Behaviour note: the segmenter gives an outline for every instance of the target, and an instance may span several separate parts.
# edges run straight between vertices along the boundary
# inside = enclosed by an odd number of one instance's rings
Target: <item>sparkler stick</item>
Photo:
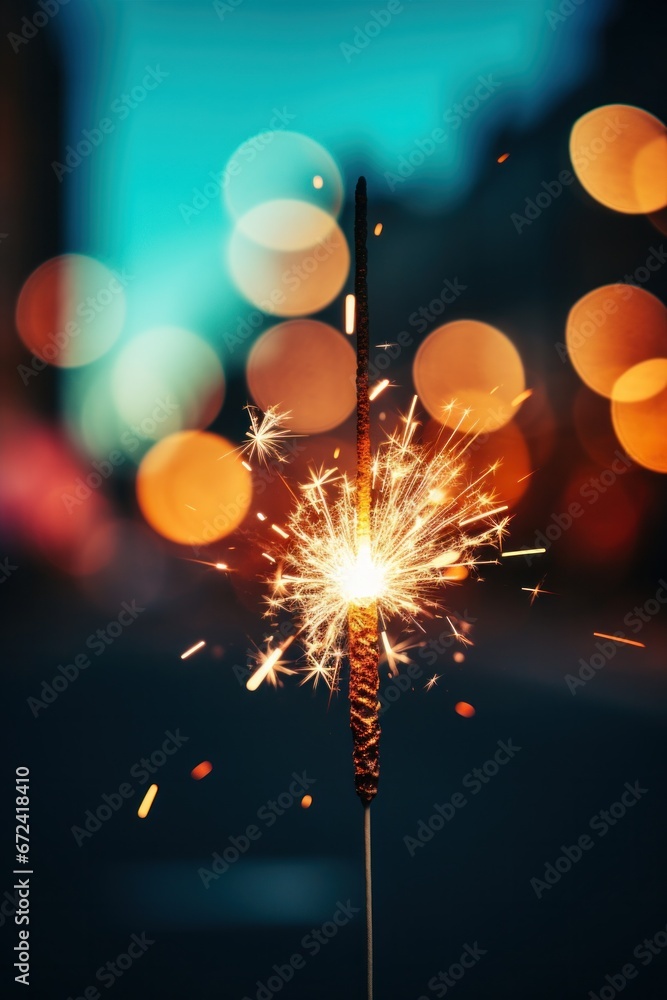
[[[348,642],[350,721],[353,738],[353,757],[356,791],[364,806],[364,833],[367,945],[367,997],[372,1000],[373,992],[372,890],[371,865],[370,805],[377,792],[379,773],[379,744],[380,730],[378,708],[379,665],[377,600],[371,598],[351,603],[348,615]],[[369,366],[369,325],[367,275],[367,191],[365,178],[360,176],[355,193],[355,282],[357,349],[356,397],[357,413],[356,527],[357,561],[359,570],[363,571],[364,562],[370,563],[371,539],[372,465],[370,433]]]

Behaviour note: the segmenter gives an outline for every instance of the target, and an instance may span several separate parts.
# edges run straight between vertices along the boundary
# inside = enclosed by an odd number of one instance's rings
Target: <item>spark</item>
[[[539,554],[544,554],[547,550],[544,548],[535,548],[533,549],[523,549],[514,551],[504,552],[500,553],[502,558],[506,558],[518,556],[525,556]]]
[[[180,658],[183,660],[189,657],[202,648],[206,645],[205,640],[201,640],[195,644],[187,650],[181,654]]]
[[[296,636],[291,635],[284,642],[273,648],[270,647],[271,637],[267,642],[267,647],[265,651],[258,650],[256,657],[256,669],[247,680],[246,687],[249,691],[255,691],[264,680],[274,686],[278,686],[278,673],[295,674],[295,670],[287,667],[281,658],[283,653],[289,646]]]
[[[380,222],[375,225],[374,230],[374,234],[375,236],[379,236],[382,232],[383,228],[383,224]]]
[[[399,673],[397,665],[399,663],[406,665],[412,662],[410,657],[405,655],[405,651],[416,647],[422,643],[414,643],[409,639],[403,641],[392,645],[385,630],[382,630],[381,635],[383,650],[380,657],[381,664],[385,659],[390,669],[390,673],[396,676]]]
[[[257,512],[257,518],[262,522],[266,520],[266,515],[261,512]]]
[[[152,806],[158,790],[158,784],[151,784],[148,789],[138,809],[137,814],[139,818],[145,818],[148,814]]]
[[[383,379],[375,385],[369,393],[369,400],[374,401],[386,387],[390,385],[389,379]]]
[[[501,164],[506,161],[509,157],[511,153],[505,153],[500,155],[497,159],[497,163]]]
[[[519,394],[512,400],[510,405],[513,407],[517,407],[526,400],[531,397],[533,393],[533,389],[529,388]]]
[[[339,458],[341,449],[337,446],[334,451],[333,456],[334,460],[338,459]]]
[[[270,407],[262,414],[258,408],[250,405],[246,407],[249,414],[251,426],[245,435],[249,440],[242,447],[242,451],[255,458],[261,463],[267,464],[271,460],[282,462],[288,461],[283,451],[284,440],[298,436],[291,433],[285,425],[290,416],[289,410],[284,412],[275,407]],[[242,463],[247,470],[251,472],[251,467],[247,462]]]
[[[503,505],[491,511],[479,513],[465,520],[459,522],[459,527],[462,527],[482,519],[493,516],[498,513],[500,513],[508,509],[508,505]]]
[[[221,562],[219,562],[215,564],[215,568],[221,571],[225,571],[229,568],[226,563]]]
[[[324,680],[331,690],[336,686],[341,658],[345,654],[349,609],[375,602],[381,621],[406,620],[421,628],[416,618],[438,610],[437,591],[447,584],[444,567],[454,561],[471,569],[483,561],[477,555],[482,546],[498,547],[509,519],[497,516],[507,508],[498,506],[492,490],[483,488],[493,466],[471,483],[467,477],[464,446],[453,446],[450,441],[433,452],[416,443],[415,396],[401,431],[389,435],[373,456],[373,500],[369,540],[358,546],[355,484],[335,469],[310,470],[310,480],[300,486],[300,496],[286,526],[290,536],[275,580],[269,604],[272,613],[280,609],[295,615],[307,658],[306,679]],[[381,639],[391,670],[400,660],[386,636]],[[471,641],[448,619],[454,637],[467,645]]]
[[[465,718],[470,718],[474,716],[476,711],[474,707],[469,703],[462,701],[455,704],[455,712],[461,716]]]
[[[266,552],[262,552],[261,555],[266,559],[272,563],[275,564],[276,562],[275,558],[274,558]]]
[[[271,527],[273,531],[274,531],[284,539],[288,539],[290,535],[277,525],[272,523]]]
[[[345,298],[345,330],[346,334],[353,334],[355,329],[355,322],[356,302],[354,294],[348,294]]]
[[[210,761],[205,760],[194,767],[191,772],[191,777],[195,780],[201,780],[205,777],[212,771],[213,767]]]
[[[646,648],[645,644],[640,642],[627,639],[614,635],[603,633],[594,632],[593,636],[609,639],[615,642],[643,648]]]
[[[534,588],[526,587],[522,587],[521,590],[531,593],[530,605],[532,606],[535,600],[539,595],[543,594],[547,594],[554,595],[554,593],[547,590],[543,590],[541,586],[546,578],[544,576]]]
[[[386,342],[375,345],[377,348],[386,350],[386,349],[397,346],[399,345],[395,342]]]
[[[441,678],[441,675],[434,674],[426,683],[424,686],[425,690],[430,690],[437,685],[437,681]]]

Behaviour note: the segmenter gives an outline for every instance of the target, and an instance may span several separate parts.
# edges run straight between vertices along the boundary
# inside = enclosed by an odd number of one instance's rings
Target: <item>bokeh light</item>
[[[12,540],[39,554],[61,569],[74,575],[83,575],[95,571],[111,554],[108,545],[93,552],[86,550],[86,542],[96,528],[108,516],[109,505],[104,493],[110,476],[113,470],[82,463],[75,457],[60,435],[38,423],[26,420],[24,415],[20,423],[5,420],[0,436],[0,464],[2,471],[0,478],[0,527]]]
[[[157,440],[179,430],[205,427],[215,419],[221,407],[224,395],[224,375],[219,359],[210,345],[190,331],[174,327],[163,327],[146,331],[133,338],[122,350],[114,365],[112,377],[113,398],[121,421],[139,438]]]
[[[342,177],[336,163],[326,149],[306,135],[286,130],[268,130],[247,140],[232,154],[223,173],[222,183],[226,208],[237,219],[262,202],[275,199],[297,199],[311,202],[333,215],[338,215],[342,203],[343,193]]]
[[[455,704],[455,712],[462,717],[467,718],[472,718],[475,714],[475,708],[469,703],[462,701]]]
[[[265,202],[252,209],[240,218],[237,223],[237,230],[249,239],[258,244],[269,249],[287,252],[306,249],[324,241],[332,231],[334,221],[328,213],[317,207],[306,202],[292,199],[280,199]]]
[[[238,527],[249,509],[252,493],[251,476],[242,464],[239,452],[230,442],[209,432],[183,431],[165,438],[153,447],[143,458],[138,471],[136,485],[138,503],[146,520],[158,533],[175,542],[197,546],[204,545],[226,536]]]
[[[319,433],[336,427],[350,415],[356,404],[355,384],[356,356],[348,340],[331,326],[314,320],[292,320],[273,327],[262,334],[253,347],[247,363],[247,383],[253,398],[263,411],[273,406],[284,412],[289,411],[288,426],[297,433]]]
[[[667,473],[667,360],[661,358],[647,361],[630,370],[617,384],[612,403],[612,422],[619,441],[630,457],[646,468],[662,473]]]
[[[263,205],[238,221],[228,245],[228,265],[233,281],[246,299],[266,313],[281,316],[298,316],[315,313],[328,306],[340,292],[349,273],[350,255],[345,236],[334,219],[317,209],[304,203],[294,214],[299,221],[293,236],[289,214],[275,208],[278,203],[272,202],[267,210]],[[261,236],[267,246],[250,237],[249,232]],[[276,225],[276,219],[283,219],[282,229]],[[305,244],[309,232],[312,242]]]
[[[19,295],[16,310],[16,326],[23,343],[38,358],[55,366],[74,367],[88,364],[105,354],[117,339],[124,325],[126,311],[125,286],[131,279],[129,275],[116,274],[94,258],[76,254],[65,254],[44,262],[26,280]]]
[[[413,365],[413,377],[416,390],[423,405],[433,418],[446,426],[455,427],[460,423],[461,431],[483,433],[495,431],[510,421],[518,410],[512,403],[525,389],[524,369],[518,352],[510,340],[495,327],[473,320],[460,320],[443,325],[431,333],[419,347]],[[456,407],[446,409],[455,400]]]
[[[575,124],[570,135],[570,155],[575,172],[584,189],[600,203],[617,211],[631,214],[655,212],[667,206],[667,130],[661,121],[640,108],[621,104],[613,104],[596,108],[584,115]]]
[[[667,310],[661,301],[645,290],[627,284],[617,284],[599,287],[581,298],[571,309],[566,323],[566,342],[571,362],[583,382],[600,395],[610,398],[615,383],[625,371],[642,361],[667,354]]]

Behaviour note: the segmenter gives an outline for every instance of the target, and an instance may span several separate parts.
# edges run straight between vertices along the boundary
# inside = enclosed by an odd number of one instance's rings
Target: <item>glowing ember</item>
[[[139,818],[145,818],[148,814],[152,806],[158,790],[158,784],[152,784],[148,789],[138,809],[137,814]]]
[[[369,400],[372,401],[376,399],[380,394],[389,384],[389,379],[383,379],[375,385],[369,394]]]
[[[379,236],[382,232],[383,228],[383,224],[381,223],[377,223],[374,228],[374,234],[375,236]]]
[[[201,640],[181,654],[180,658],[183,660],[189,657],[205,646],[206,644],[205,640]]]
[[[355,297],[352,293],[345,296],[345,330],[346,334],[353,334],[355,329]]]
[[[506,558],[518,556],[525,556],[537,554],[542,554],[546,552],[546,548],[535,548],[533,549],[525,549],[500,553],[502,558]]]
[[[466,702],[460,701],[455,706],[455,712],[461,716],[465,718],[472,718],[475,714],[475,708],[470,704]]]
[[[210,761],[203,761],[191,770],[191,777],[195,780],[201,780],[212,772],[213,767]]]
[[[503,154],[497,158],[497,163],[501,164],[507,160],[509,158],[510,154],[509,153],[505,153]]]
[[[609,639],[615,642],[643,648],[646,648],[644,643],[627,639],[614,635],[603,633],[594,632],[593,636]]]

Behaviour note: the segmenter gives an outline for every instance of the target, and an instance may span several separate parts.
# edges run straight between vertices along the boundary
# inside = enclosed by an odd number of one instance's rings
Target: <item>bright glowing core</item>
[[[366,543],[361,545],[355,558],[344,567],[339,578],[339,585],[345,600],[351,603],[367,602],[379,598],[383,593],[385,586],[385,568],[374,563],[371,554],[370,545]]]

